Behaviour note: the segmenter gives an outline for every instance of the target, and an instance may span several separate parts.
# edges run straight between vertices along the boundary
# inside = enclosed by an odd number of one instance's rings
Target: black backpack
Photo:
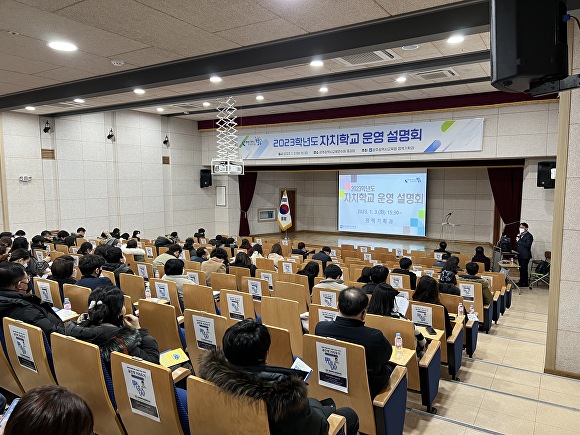
[[[168,238],[164,236],[159,236],[155,241],[154,245],[156,246],[154,247],[165,247],[173,244],[174,242],[172,241]]]
[[[512,248],[511,240],[510,238],[506,236],[502,236],[500,240],[500,248],[502,252],[511,252]]]
[[[535,270],[537,274],[541,274],[543,275],[549,273],[550,269],[550,263],[546,261],[542,261],[536,266],[536,270]]]

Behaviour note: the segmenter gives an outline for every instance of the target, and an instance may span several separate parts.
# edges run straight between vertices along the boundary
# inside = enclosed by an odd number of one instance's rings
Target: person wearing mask
[[[28,271],[29,265],[31,258],[30,254],[27,250],[19,248],[21,249],[12,250],[10,251],[8,261],[14,263],[21,265],[25,270],[29,277],[32,277]],[[31,291],[33,288],[33,284],[31,279],[28,284]]]
[[[206,261],[201,264],[201,271],[205,273],[206,279],[206,285],[211,287],[211,272],[223,273],[227,273],[227,265],[229,265],[229,258],[227,253],[224,249],[220,248],[214,248],[210,254],[210,258]]]
[[[195,255],[190,258],[191,261],[195,261],[201,263],[202,263],[208,259],[209,259],[209,253],[206,247],[200,247],[196,249],[195,254]]]
[[[520,277],[519,282],[515,285],[522,287],[527,287],[529,283],[528,270],[529,263],[532,256],[531,249],[533,241],[533,237],[528,229],[529,227],[527,223],[521,221],[519,229],[519,233],[516,238],[518,257],[518,261],[520,272]]]
[[[124,296],[120,289],[114,286],[97,287],[89,296],[88,303],[88,312],[83,314],[76,323],[69,324],[65,330],[66,335],[97,345],[100,351],[101,356],[110,372],[111,353],[115,351],[139,358],[155,364],[159,364],[159,351],[157,343],[154,338],[149,335],[147,330],[140,327],[139,318],[130,313],[126,313],[124,302]]]
[[[254,265],[256,265],[256,259],[259,258],[265,258],[263,257],[263,253],[262,246],[259,244],[255,244],[252,249],[251,260]]]
[[[76,274],[75,265],[73,257],[67,255],[63,255],[54,260],[51,266],[51,275],[49,275],[47,279],[58,282],[61,300],[64,301],[64,293],[63,289],[64,284],[70,284],[77,285]]]
[[[180,254],[182,253],[183,249],[180,245],[176,244],[168,245],[168,250],[162,254],[161,254],[152,261],[152,266],[155,268],[159,266],[164,266],[167,261],[174,258],[179,258]]]
[[[77,228],[76,233],[77,238],[84,238],[86,233],[86,229],[82,227],[78,227],[80,228]]]
[[[279,243],[275,243],[277,244],[272,245],[270,252],[266,258],[273,260],[275,269],[277,270],[278,269],[278,265],[280,261],[284,261],[284,259],[281,246]]]
[[[54,243],[57,244],[61,244],[66,245],[66,243],[65,241],[67,237],[70,237],[70,233],[69,233],[65,230],[59,230],[56,237],[54,240]]]
[[[484,270],[489,272],[490,268],[490,258],[486,257],[484,252],[484,248],[481,246],[477,246],[475,249],[475,254],[472,259],[471,261],[474,262],[483,263],[484,265]]]
[[[83,242],[80,246],[77,252],[77,254],[81,255],[85,255],[90,254],[93,252],[93,247],[92,243],[88,242]]]
[[[31,293],[29,287],[29,278],[23,266],[13,262],[8,262],[0,264],[0,320],[5,317],[9,317],[39,327],[45,334],[49,341],[51,332],[64,333],[64,324],[52,309],[51,304],[41,301],[41,299]]]
[[[45,242],[49,241],[42,236],[40,235],[36,235],[32,238],[31,249],[47,250],[47,247],[45,244]]]
[[[121,249],[117,247],[110,247],[104,252],[106,263],[102,265],[102,269],[104,270],[113,272],[116,280],[116,284],[119,288],[120,284],[120,274],[124,273],[133,275],[134,273],[126,263],[122,253]]]
[[[324,246],[321,250],[321,251],[313,255],[312,259],[314,260],[318,260],[322,261],[322,266],[323,270],[325,270],[328,263],[332,262],[332,258],[330,256],[331,250],[328,246]]]
[[[12,247],[12,251],[20,249],[24,249],[29,253],[30,257],[28,262],[27,271],[29,275],[33,277],[45,275],[46,273],[50,273],[50,267],[48,261],[50,261],[50,255],[42,260],[38,260],[32,253],[28,242],[26,238],[22,237],[19,237],[14,240]]]
[[[427,276],[422,276],[417,284],[416,290],[414,291],[412,299],[414,301],[426,303],[443,306],[444,310],[444,317],[446,336],[449,337],[452,335],[453,328],[450,321],[448,310],[441,302],[439,298],[439,292],[437,282],[434,278]]]
[[[319,275],[320,267],[319,263],[314,261],[309,261],[301,270],[297,271],[297,275],[304,275],[308,277],[308,281],[310,294],[312,294],[312,290],[315,284],[315,278]]]
[[[453,295],[460,296],[460,290],[457,286],[457,282],[456,275],[452,272],[448,270],[445,270],[441,272],[438,285],[439,289],[439,293],[449,294]]]
[[[132,236],[132,238],[138,240],[136,241],[140,241],[140,231],[138,230],[134,230]]]
[[[77,285],[89,288],[94,291],[97,287],[114,285],[108,277],[100,277],[103,265],[105,264],[105,259],[100,256],[92,254],[88,254],[80,258],[79,262],[79,266],[82,276],[78,281]]]
[[[365,353],[370,393],[373,399],[387,383],[392,372],[392,367],[388,364],[392,353],[392,346],[380,330],[364,326],[369,300],[367,295],[360,289],[353,287],[349,287],[339,293],[338,302],[339,313],[334,321],[323,321],[318,323],[315,328],[315,335],[349,342],[355,344],[362,345],[365,349]]]
[[[174,258],[167,261],[165,265],[165,275],[163,275],[162,279],[172,281],[176,283],[177,293],[178,291],[179,300],[182,310],[184,309],[183,304],[183,284],[196,284],[184,275],[184,261],[178,258]]]
[[[222,347],[206,352],[201,359],[199,376],[213,383],[222,391],[240,397],[246,397],[250,400],[265,400],[268,415],[270,434],[275,435],[288,434],[319,435],[328,434],[329,426],[327,419],[330,414],[334,413],[345,416],[347,421],[347,434],[356,434],[360,425],[356,413],[350,408],[335,408],[331,406],[325,406],[317,400],[308,398],[307,384],[303,380],[304,373],[292,369],[267,365],[268,353],[271,343],[270,335],[267,327],[253,319],[245,319],[228,328],[225,333],[222,342]]]
[[[248,268],[250,271],[250,275],[251,277],[255,277],[255,275],[257,267],[253,265],[250,258],[247,254],[243,252],[239,252],[235,257],[234,262],[230,264],[230,267],[237,267]]]
[[[483,301],[484,305],[491,304],[493,303],[493,294],[489,288],[489,282],[477,275],[479,268],[478,264],[474,262],[471,262],[466,264],[466,274],[459,275],[459,278],[470,281],[480,283],[482,286]]]
[[[146,254],[144,249],[138,248],[137,241],[133,239],[127,241],[127,243],[121,247],[123,254],[128,254],[133,255],[135,262],[141,262],[145,261],[145,256]]]

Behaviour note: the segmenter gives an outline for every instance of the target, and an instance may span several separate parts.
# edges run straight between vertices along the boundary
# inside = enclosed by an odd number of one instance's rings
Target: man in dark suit
[[[315,335],[333,338],[360,345],[365,348],[366,363],[371,397],[376,396],[388,381],[393,369],[388,363],[392,352],[392,347],[381,331],[364,325],[368,303],[368,297],[360,288],[350,287],[340,292],[338,300],[339,313],[334,321],[324,321],[317,324],[315,330]]]
[[[322,261],[322,270],[326,269],[327,263],[332,262],[332,258],[330,256],[331,250],[328,246],[324,246],[321,251],[313,255],[312,259],[314,260],[318,260]]]
[[[411,290],[415,290],[416,286],[416,278],[417,280],[416,274],[412,271],[410,269],[412,265],[412,260],[408,258],[404,257],[399,260],[400,268],[393,270],[392,273],[399,274],[407,274],[410,278],[410,284]]]
[[[531,257],[531,248],[533,241],[533,236],[528,230],[528,224],[524,222],[520,222],[519,234],[516,238],[518,257],[518,263],[520,267],[520,279],[517,285],[525,287],[528,286],[528,267]]]

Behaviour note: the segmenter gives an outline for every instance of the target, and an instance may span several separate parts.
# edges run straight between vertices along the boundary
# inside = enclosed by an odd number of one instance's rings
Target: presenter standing
[[[533,241],[533,236],[528,230],[528,224],[521,221],[519,229],[519,234],[516,238],[517,245],[518,259],[520,270],[520,279],[517,285],[521,287],[528,287],[528,267],[531,257],[531,248]]]

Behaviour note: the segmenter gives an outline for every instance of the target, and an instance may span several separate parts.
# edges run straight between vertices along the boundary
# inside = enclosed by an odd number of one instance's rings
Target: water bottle
[[[150,299],[151,297],[151,292],[150,288],[149,283],[145,283],[145,295],[146,299]]]
[[[474,305],[472,305],[474,304],[470,305],[470,314],[474,314],[475,313],[474,309]]]
[[[464,314],[464,308],[462,303],[460,302],[458,305],[458,316],[463,316]]]
[[[71,310],[72,308],[71,302],[70,302],[69,298],[65,298],[64,300],[63,307],[64,310]]]
[[[160,270],[156,269],[154,271],[154,276],[155,278],[159,278],[159,271]]]
[[[396,354],[397,358],[401,358],[403,354],[402,348],[403,344],[401,334],[397,332],[396,334],[395,341]]]

